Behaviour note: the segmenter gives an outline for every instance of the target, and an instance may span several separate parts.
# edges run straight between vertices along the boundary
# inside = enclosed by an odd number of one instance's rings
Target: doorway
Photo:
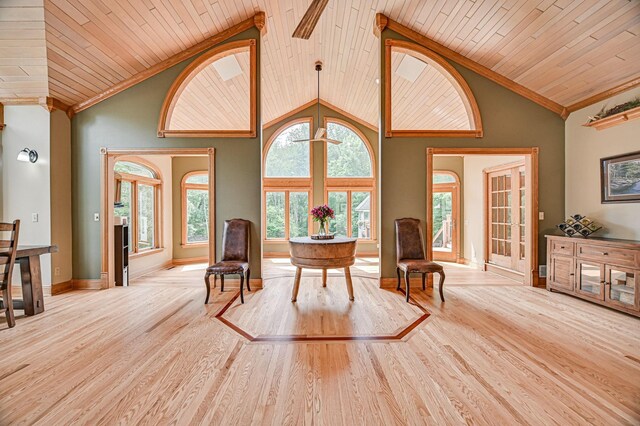
[[[205,249],[204,263],[212,264],[215,257],[215,177],[214,169],[215,153],[214,148],[132,149],[112,150],[105,148],[100,148],[101,164],[101,211],[99,217],[101,221],[101,269],[100,288],[114,287],[116,274],[115,237],[116,217],[127,217],[126,223],[132,226],[127,236],[127,249],[136,251],[140,258],[148,257],[164,251],[170,251],[168,242],[174,239],[167,230],[163,230],[162,222],[167,223],[162,212],[162,186],[170,186],[170,182],[163,182],[160,174],[153,175],[153,167],[148,167],[151,177],[144,176],[145,170],[135,173],[130,170],[120,170],[117,174],[115,170],[117,161],[134,160],[125,165],[131,168],[144,163],[140,158],[179,157],[202,157],[206,158],[202,181],[184,183],[197,185],[199,191],[203,185],[208,190],[207,205],[208,217],[208,241],[202,243]],[[196,229],[186,234],[196,238],[205,231]],[[179,219],[181,214],[177,213],[171,216]],[[164,202],[175,203],[165,198]],[[135,206],[148,207],[140,209]],[[185,184],[186,190],[191,187]],[[131,190],[137,187],[137,192]],[[122,194],[126,194],[123,201]],[[188,208],[183,210],[188,213]],[[116,191],[118,185],[120,190]]]
[[[427,212],[427,235],[432,236],[432,244],[427,244],[427,255],[429,259],[444,261],[455,261],[469,265],[473,269],[479,269],[504,275],[526,285],[538,285],[538,148],[529,148],[427,148]],[[444,169],[457,172],[460,181],[455,189],[453,182],[447,182],[451,188],[445,186],[437,173]],[[455,259],[452,253],[457,250],[459,254]],[[441,167],[446,163],[448,167]]]

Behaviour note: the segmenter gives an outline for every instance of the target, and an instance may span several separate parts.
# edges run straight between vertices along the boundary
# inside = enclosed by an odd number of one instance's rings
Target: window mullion
[[[347,191],[347,216],[346,220],[347,224],[347,236],[350,237],[352,236],[352,223],[351,207],[352,209],[351,201],[352,197],[351,196],[351,191]]]
[[[288,191],[284,191],[285,199],[285,207],[284,205],[285,213],[284,217],[285,235],[285,239],[289,241],[290,235],[290,223],[289,210],[290,212],[289,205],[289,199],[290,191],[286,190]]]
[[[131,189],[131,226],[133,249],[133,253],[138,253],[138,235],[137,231],[138,221],[138,190],[137,181],[133,180],[131,183],[132,188]]]

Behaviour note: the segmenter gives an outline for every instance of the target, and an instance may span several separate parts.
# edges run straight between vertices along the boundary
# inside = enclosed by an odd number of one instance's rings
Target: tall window
[[[294,237],[308,236],[310,229],[309,212],[310,208],[312,184],[311,147],[310,142],[294,142],[298,140],[310,139],[312,130],[312,121],[308,118],[291,121],[276,131],[267,143],[264,165],[264,196],[265,210],[264,239],[269,240],[284,240]]]
[[[147,165],[132,161],[116,161],[114,168],[116,179],[120,181],[120,202],[114,207],[114,216],[127,217],[127,221],[130,225],[129,240],[130,253],[139,253],[160,247],[159,234],[160,189],[162,182],[157,172]]]
[[[336,215],[335,219],[329,222],[329,231],[343,236],[356,237],[360,239],[375,239],[375,232],[373,228],[374,203],[375,191],[374,164],[373,153],[364,135],[347,123],[333,118],[328,118],[325,124],[329,138],[343,142],[339,145],[331,144],[326,144],[326,158],[325,199],[329,206],[334,209]]]
[[[183,177],[181,186],[182,190],[182,245],[190,245],[207,244],[209,237],[209,202],[208,171],[189,172]]]

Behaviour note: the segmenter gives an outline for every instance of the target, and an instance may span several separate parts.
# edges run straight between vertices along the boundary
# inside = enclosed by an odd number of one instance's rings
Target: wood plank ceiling
[[[39,86],[43,71],[26,65],[41,66],[41,62],[25,57],[24,61],[7,59],[7,27],[16,26],[24,30],[19,18],[0,10],[2,67],[0,71],[3,96],[49,95],[71,105],[84,100],[217,33],[261,11],[266,11],[268,32],[263,40],[262,60],[263,74],[263,122],[267,122],[316,97],[314,62],[320,58],[324,63],[321,98],[375,126],[378,114],[378,41],[371,32],[375,13],[379,12],[564,106],[572,104],[640,76],[640,1],[618,0],[331,0],[309,40],[292,39],[291,34],[308,6],[308,0],[139,0],[117,1],[81,0],[44,0],[49,88]],[[3,3],[18,4],[19,0],[4,0]],[[25,33],[28,43],[38,44]]]
[[[0,98],[28,98],[42,96],[47,96],[48,85],[43,0],[0,0]]]

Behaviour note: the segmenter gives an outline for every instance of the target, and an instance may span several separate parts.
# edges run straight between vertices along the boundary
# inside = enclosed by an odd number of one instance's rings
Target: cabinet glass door
[[[636,287],[638,283],[638,275],[637,271],[624,270],[619,268],[608,266],[606,276],[608,285],[607,294],[607,299],[627,307],[632,308],[636,307]]]
[[[602,300],[604,299],[604,293],[603,288],[604,280],[602,280],[602,270],[601,266],[582,262],[578,262],[578,291],[583,294]]]

